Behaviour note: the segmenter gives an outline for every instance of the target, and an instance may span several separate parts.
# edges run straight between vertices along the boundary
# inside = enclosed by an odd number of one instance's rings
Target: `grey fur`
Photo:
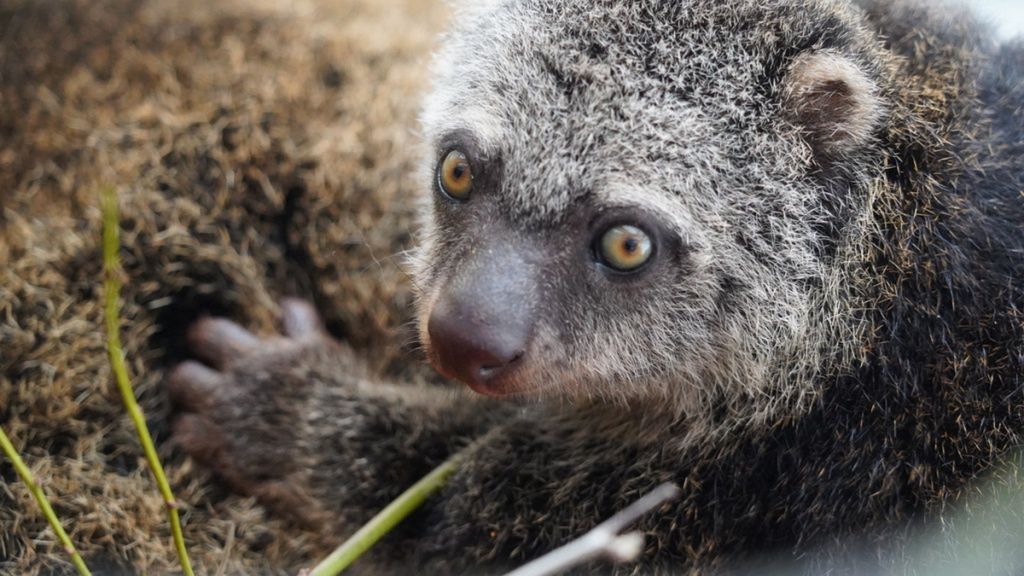
[[[782,36],[772,12],[781,5],[758,2],[500,2],[456,16],[457,28],[444,40],[423,118],[427,140],[437,150],[446,134],[465,129],[478,136],[486,154],[503,157],[503,183],[486,198],[522,230],[558,231],[568,213],[636,205],[665,221],[686,245],[686,262],[660,286],[642,287],[626,306],[616,301],[615,286],[587,286],[594,299],[573,308],[570,290],[549,296],[558,302],[535,342],[537,362],[527,379],[553,382],[558,392],[625,402],[639,397],[671,405],[693,422],[696,438],[707,437],[712,411],[725,409],[736,421],[764,421],[781,409],[792,409],[810,400],[815,373],[829,370],[828,360],[851,363],[861,328],[844,307],[853,304],[845,258],[856,258],[866,233],[867,205],[862,202],[839,238],[822,239],[814,227],[822,220],[821,185],[813,176],[814,152],[779,96],[788,88],[771,85],[766,67],[791,39]],[[488,242],[486,236],[461,243],[451,240],[459,233],[427,218],[418,269],[424,312],[464,250]],[[882,74],[874,37],[859,13],[838,2],[813,6],[844,23],[851,37],[833,56],[853,70],[865,60],[862,84]],[[849,158],[874,152],[866,150],[884,106],[871,102],[863,116],[843,121],[860,132],[842,152]],[[850,161],[852,176],[839,186],[867,187],[862,168]],[[818,256],[826,239],[837,243],[840,257],[827,262]],[[420,318],[422,340],[427,341],[425,313]],[[751,24],[739,34],[728,22]],[[567,241],[585,244],[590,238],[573,236]],[[811,37],[813,29],[788,33]],[[803,54],[822,51],[811,44]]]

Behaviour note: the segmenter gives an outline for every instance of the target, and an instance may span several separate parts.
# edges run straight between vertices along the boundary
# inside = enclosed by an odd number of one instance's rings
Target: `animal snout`
[[[503,392],[498,383],[526,354],[530,333],[529,323],[504,306],[496,306],[496,302],[467,302],[465,298],[457,295],[453,297],[442,297],[435,305],[428,322],[428,329],[435,368],[444,375],[462,381],[478,392],[495,395]]]

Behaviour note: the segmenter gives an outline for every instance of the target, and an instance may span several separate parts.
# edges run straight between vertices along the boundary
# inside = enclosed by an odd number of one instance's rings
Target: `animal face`
[[[443,41],[422,121],[431,151],[423,173],[431,191],[421,246],[413,261],[419,294],[419,330],[432,362],[442,372],[488,395],[542,394],[629,402],[644,399],[690,415],[764,409],[804,390],[785,390],[796,373],[820,369],[821,351],[846,321],[833,303],[842,283],[844,248],[860,231],[874,158],[872,142],[885,113],[870,36],[851,9],[822,2],[508,0],[457,12],[455,28]]]

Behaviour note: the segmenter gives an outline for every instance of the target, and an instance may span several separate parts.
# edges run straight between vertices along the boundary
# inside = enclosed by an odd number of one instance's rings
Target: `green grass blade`
[[[121,282],[118,197],[114,188],[110,186],[101,192],[101,203],[103,218],[103,248],[105,303],[105,315],[108,352],[116,383],[126,409],[135,427],[147,461],[165,503],[173,539],[181,567],[186,576],[194,576],[185,544],[178,512],[178,505],[159,459],[142,411],[135,398],[127,370],[119,334],[119,306]]]
[[[464,450],[451,457],[407,490],[380,512],[330,555],[308,573],[308,576],[337,576],[410,514],[421,506],[426,499],[444,486],[448,479],[458,468],[465,452]]]
[[[40,485],[36,481],[31,472],[18,453],[1,426],[0,428],[0,448],[12,464],[21,481],[26,484],[42,511],[47,521],[57,536],[78,572],[82,576],[92,576],[90,572],[62,525]]]

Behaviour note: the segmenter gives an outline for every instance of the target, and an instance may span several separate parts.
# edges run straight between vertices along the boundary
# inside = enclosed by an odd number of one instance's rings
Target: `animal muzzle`
[[[526,361],[534,328],[537,303],[536,265],[524,258],[520,247],[505,244],[476,250],[464,260],[446,284],[442,287],[429,315],[427,330],[432,364],[442,375],[462,381],[479,393],[498,396],[516,393],[515,372]]]

